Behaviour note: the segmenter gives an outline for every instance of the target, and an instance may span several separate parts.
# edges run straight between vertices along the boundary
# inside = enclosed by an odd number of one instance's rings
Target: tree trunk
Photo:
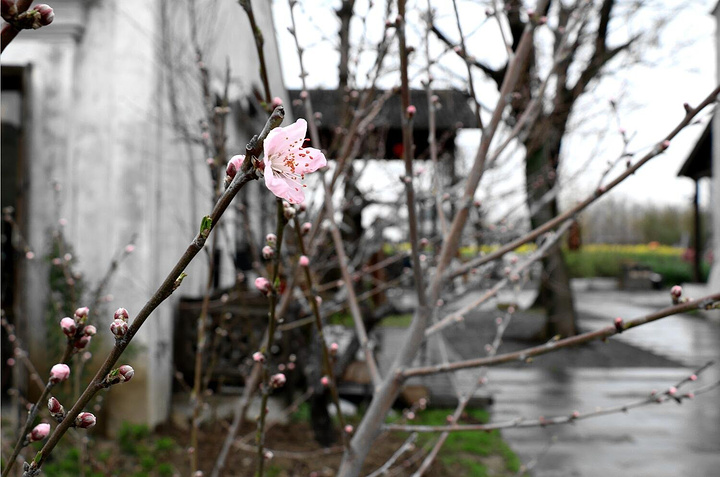
[[[567,115],[554,115],[540,119],[530,133],[525,143],[527,156],[526,161],[527,202],[531,212],[531,227],[536,228],[554,217],[558,214],[557,196],[542,199],[556,185],[561,143],[565,130]],[[542,306],[546,311],[547,320],[544,329],[544,339],[557,335],[565,337],[575,335],[577,331],[575,313],[569,275],[562,253],[561,242],[557,242],[550,250],[542,262],[543,268],[539,293],[536,305]]]

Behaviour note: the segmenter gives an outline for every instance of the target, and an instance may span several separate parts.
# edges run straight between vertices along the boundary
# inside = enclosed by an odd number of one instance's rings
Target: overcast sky
[[[593,190],[608,161],[617,157],[623,145],[618,128],[623,127],[632,138],[629,149],[640,154],[674,127],[684,114],[682,103],[695,104],[706,96],[716,84],[714,18],[710,13],[717,0],[699,0],[684,2],[667,0],[665,8],[656,8],[611,25],[615,40],[619,41],[664,19],[670,20],[658,36],[639,53],[641,64],[630,65],[628,61],[614,63],[613,74],[607,77],[576,106],[574,132],[564,141],[562,178],[569,181],[562,200],[567,203],[585,196]],[[676,174],[703,128],[696,125],[680,135],[663,156],[654,159],[615,191],[613,195],[628,197],[640,202],[662,204],[689,204],[694,190],[692,180],[676,178]],[[295,10],[300,42],[304,48],[309,88],[331,88],[336,86],[339,57],[335,47],[339,23],[332,9],[339,5],[339,1],[307,0],[299,2]],[[486,20],[484,2],[459,0],[462,26],[467,38],[468,50],[477,57],[498,67],[504,63],[504,52],[497,22]],[[287,31],[290,21],[287,0],[274,0],[274,11],[286,86],[292,88],[300,88],[299,69],[293,39]],[[365,71],[374,58],[374,52],[369,46],[383,35],[383,2],[378,1],[367,15],[366,29],[358,18],[351,29],[356,42],[366,37],[365,52],[359,55],[360,70]],[[480,190],[499,192],[523,188],[522,160],[517,156],[507,156],[504,170],[484,178]],[[460,87],[465,76],[464,65],[451,53],[443,54],[443,48],[437,43],[431,52],[432,56],[442,56],[442,69],[434,73],[438,88],[451,86]],[[457,30],[449,1],[433,1],[439,25],[456,39]],[[410,8],[408,42],[422,52],[421,21],[420,12]],[[497,90],[476,71],[476,88],[482,102],[491,106],[497,96]],[[460,143],[469,163],[478,142],[478,134],[467,131],[460,135]],[[425,56],[417,55],[411,73],[418,88]],[[608,102],[610,98],[619,99],[621,126],[612,115]],[[367,12],[367,0],[357,0],[356,11],[363,15]],[[396,83],[398,76],[389,74],[382,85],[389,87]],[[708,188],[703,186],[703,202],[708,203]],[[425,9],[424,0],[418,3]]]

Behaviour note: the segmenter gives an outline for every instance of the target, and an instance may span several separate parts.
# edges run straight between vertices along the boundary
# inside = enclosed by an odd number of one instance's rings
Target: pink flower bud
[[[354,430],[353,426],[348,424],[349,425],[346,425],[344,429],[347,434],[352,434]]]
[[[57,398],[53,397],[51,397],[48,401],[48,408],[52,416],[64,413],[64,411],[63,407]]]
[[[127,333],[129,328],[127,322],[121,319],[115,319],[110,326],[110,330],[116,339],[125,336]]]
[[[89,308],[87,307],[80,307],[82,308],[78,308],[75,312],[75,316],[78,320],[82,320],[87,318],[89,313]]]
[[[252,357],[254,362],[261,363],[265,362],[265,358],[264,354],[259,351],[258,351],[254,353]]]
[[[322,298],[320,296],[316,296],[315,299],[318,306],[320,306],[322,303]]]
[[[299,260],[300,267],[301,266],[305,267],[309,266],[309,258],[307,257],[308,256],[302,255]]]
[[[95,326],[91,325],[86,325],[83,329],[83,333],[87,336],[93,336],[96,334],[97,330]]]
[[[308,97],[308,92],[306,90],[302,90],[304,91],[301,91],[300,96],[301,99],[307,99]]]
[[[575,419],[579,417],[580,415],[579,411],[573,411],[572,416],[573,419]]]
[[[27,436],[27,440],[30,442],[36,442],[45,439],[49,435],[50,429],[50,425],[47,423],[40,423],[32,429],[30,433]]]
[[[321,382],[322,386],[327,387],[329,386],[329,381],[330,383],[328,376],[324,376],[321,378]]]
[[[267,245],[263,247],[262,251],[262,255],[264,259],[268,260],[274,257],[275,253],[274,249]]]
[[[269,280],[263,277],[258,277],[255,281],[255,287],[261,292],[265,294],[268,294],[271,290],[271,285]]]
[[[66,317],[61,320],[60,325],[62,330],[64,334],[70,337],[74,336],[75,332],[76,332],[77,328],[75,320],[69,317]]]
[[[226,173],[228,177],[233,178],[241,169],[242,164],[245,158],[245,155],[234,155],[229,161],[226,168]]]
[[[406,110],[406,115],[407,113],[408,118],[412,118],[416,113],[417,111],[415,106],[413,105],[409,105]]]
[[[124,249],[124,250],[126,254],[130,254],[134,252],[135,248],[135,246],[131,244],[128,244]]]
[[[134,375],[134,369],[129,365],[123,365],[118,368],[118,376],[122,376],[121,382],[127,382],[127,381],[131,380]]]
[[[274,457],[273,451],[267,450],[264,453],[264,459],[268,461],[273,459]]]
[[[270,378],[270,386],[273,388],[277,388],[281,387],[286,383],[286,379],[285,375],[281,373],[273,374]]]
[[[70,373],[70,368],[65,364],[60,363],[55,365],[51,368],[50,377],[50,381],[53,383],[58,383],[64,381],[69,377]]]
[[[675,304],[679,303],[679,300],[683,293],[682,287],[680,286],[676,285],[671,288],[671,289],[670,293],[672,298],[673,303]]]
[[[406,418],[409,420],[414,420],[416,416],[414,412],[410,411],[406,414]]]
[[[688,399],[693,399],[695,396],[696,395],[692,392],[690,392],[685,395]]]
[[[34,7],[34,10],[38,12],[40,16],[40,21],[39,19],[40,26],[46,26],[53,22],[54,18],[54,11],[49,5],[45,4],[41,4]]]
[[[87,335],[84,335],[78,339],[73,343],[74,347],[78,349],[84,349],[90,342],[92,337]]]
[[[96,423],[96,417],[92,413],[86,412],[81,412],[75,420],[75,424],[78,428],[85,429],[92,428]]]
[[[301,229],[301,233],[304,235],[310,232],[312,225],[310,222],[306,222],[302,224]]]
[[[283,103],[282,99],[279,97],[274,97],[272,101],[272,107],[275,108],[282,105]]]
[[[275,246],[277,242],[277,236],[274,234],[271,233],[266,235],[266,241],[267,245],[271,246]]]
[[[115,311],[114,315],[114,319],[120,319],[126,322],[127,322],[129,317],[128,312],[125,308],[119,308]]]
[[[677,392],[677,388],[673,386],[668,389],[668,394],[672,396],[674,396]]]
[[[30,251],[29,251],[25,253],[26,259],[30,260],[34,259],[35,255],[34,252]]]
[[[667,149],[670,145],[670,141],[668,140],[666,140],[662,142],[661,146],[663,150]]]
[[[289,221],[290,220],[294,218],[296,214],[296,210],[293,206],[286,202],[284,202],[284,207],[283,212],[285,219]]]
[[[691,381],[696,381],[698,379],[697,375],[693,374],[689,377],[690,382]]]
[[[339,345],[336,343],[332,343],[329,348],[329,350],[332,355],[336,355],[339,349]]]

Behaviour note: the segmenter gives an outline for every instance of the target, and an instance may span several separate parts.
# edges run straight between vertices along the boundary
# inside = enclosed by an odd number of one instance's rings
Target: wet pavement
[[[536,365],[512,368],[494,368],[489,371],[487,384],[476,395],[493,398],[492,421],[519,418],[549,417],[622,405],[644,398],[653,390],[665,390],[693,372],[695,368],[713,359],[719,364],[703,373],[698,381],[682,390],[720,380],[720,311],[716,310],[709,315],[687,314],[666,318],[612,338],[620,341],[622,354],[642,360],[640,366],[651,363],[653,367],[639,367],[637,363],[583,366],[562,366],[562,358],[544,366]],[[720,388],[679,405],[673,402],[647,406],[622,413],[579,421],[575,424],[541,428],[504,430],[502,435],[525,463],[540,459],[531,474],[538,477],[679,476],[705,477],[720,476]],[[635,318],[670,305],[668,291],[617,291],[610,282],[574,282],[576,307],[581,316],[579,326],[583,332],[606,326],[616,317]],[[486,318],[497,302],[484,305],[476,316],[466,315],[467,326],[454,335],[448,334],[447,349],[443,351],[437,343],[429,345],[426,353],[435,360],[445,355],[449,361],[484,355],[482,348],[487,341],[487,330],[480,332],[481,324],[472,324],[472,320]],[[460,371],[451,380],[447,375],[431,377],[423,383],[439,392],[452,393],[455,386],[462,390],[471,389],[478,377],[477,371]],[[385,330],[380,349],[394,349],[404,330]],[[500,297],[500,302],[518,300],[524,304],[532,303],[532,292],[524,291],[520,295]],[[452,308],[458,309],[472,299],[466,296],[453,303]],[[380,352],[381,369],[389,365],[390,359]]]

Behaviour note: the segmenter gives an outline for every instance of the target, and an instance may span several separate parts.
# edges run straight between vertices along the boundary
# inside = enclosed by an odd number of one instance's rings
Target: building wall
[[[713,151],[711,185],[711,204],[716,204],[720,203],[720,109],[716,107],[713,120]],[[720,207],[715,206],[711,207],[712,215],[712,229],[714,260],[709,279],[709,291],[720,291]],[[717,77],[720,82],[720,2],[715,8],[714,13],[716,20],[716,59]]]
[[[179,95],[184,119],[199,137],[198,78],[189,41],[186,2],[134,0],[86,2],[62,0],[55,3],[56,19],[50,27],[22,33],[3,53],[3,65],[28,65],[32,87],[28,166],[29,187],[28,240],[39,257],[47,251],[49,231],[61,216],[67,220],[66,235],[74,247],[83,276],[90,284],[99,283],[113,257],[136,233],[135,252],[120,266],[107,292],[113,296],[103,311],[97,309],[93,320],[108,348],[111,342],[109,330],[113,310],[123,305],[133,317],[155,291],[197,232],[201,218],[211,210],[210,178],[204,151],[199,146],[188,146],[177,130],[169,100],[169,79],[174,78],[187,84]],[[112,429],[123,419],[158,424],[168,416],[173,375],[172,339],[176,300],[181,295],[200,296],[207,280],[207,264],[203,253],[187,270],[188,276],[180,289],[151,316],[133,342],[134,352],[125,361],[137,370],[133,382],[113,388],[108,396],[106,421]],[[239,101],[260,87],[257,55],[245,13],[235,0],[201,0],[197,1],[198,33],[211,72],[213,93],[221,94],[226,61],[231,66],[231,104]],[[47,267],[40,259],[29,265],[27,293],[23,301],[31,330],[44,325],[47,290]],[[270,2],[254,1],[255,14],[265,35],[265,50],[273,94],[285,98],[272,24]],[[230,137],[228,155],[243,151],[255,123],[234,117],[229,121]],[[179,69],[168,66],[168,30],[178,34],[173,40],[179,54],[192,55]],[[230,286],[236,277],[226,252],[221,285]],[[231,227],[218,246],[230,251],[237,237]],[[55,212],[53,179],[61,185],[59,211]],[[42,361],[43,344],[40,339],[30,352]],[[224,220],[235,223],[232,211]]]

